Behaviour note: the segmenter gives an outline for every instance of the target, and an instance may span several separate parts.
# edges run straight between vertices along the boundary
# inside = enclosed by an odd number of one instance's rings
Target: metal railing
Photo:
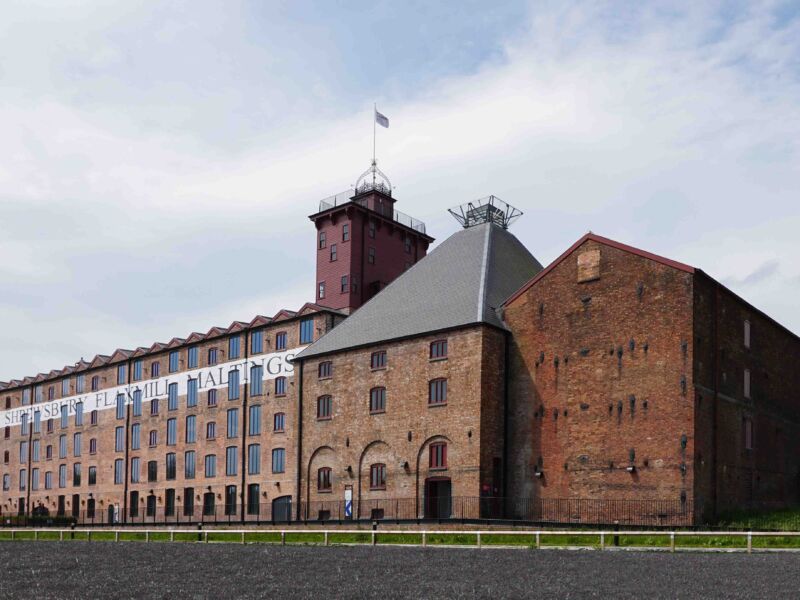
[[[426,228],[425,223],[402,212],[393,209],[388,205],[382,210],[377,210],[368,206],[368,201],[364,198],[360,198],[352,201],[352,198],[356,192],[349,190],[331,196],[319,201],[319,212],[321,212],[347,203],[352,202],[360,206],[421,233],[426,234]]]
[[[104,541],[187,542],[268,543],[284,545],[294,543],[328,545],[332,543],[352,545],[389,545],[394,544],[426,546],[430,544],[459,547],[504,547],[542,548],[544,537],[549,548],[588,547],[605,550],[613,546],[668,549],[671,553],[679,549],[677,542],[680,538],[719,538],[728,541],[727,545],[718,548],[694,544],[686,545],[712,550],[720,549],[753,552],[753,539],[799,538],[800,532],[705,531],[623,530],[578,531],[570,530],[409,530],[317,529],[302,530],[206,529],[199,525],[198,529],[141,529],[137,530],[114,528],[95,529],[91,528],[30,529],[14,528],[0,531],[0,540],[64,541],[69,540]],[[648,546],[619,543],[619,538],[637,538],[650,538],[651,542],[664,539],[667,543]],[[768,544],[769,550],[796,548],[797,542],[783,544]],[[492,538],[515,538],[513,544],[506,539],[504,544],[492,543]],[[554,543],[560,538],[566,538],[566,543]],[[736,538],[741,540],[741,544],[730,544]]]

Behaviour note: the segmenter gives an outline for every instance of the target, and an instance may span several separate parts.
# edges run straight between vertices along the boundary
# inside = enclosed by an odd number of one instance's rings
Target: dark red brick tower
[[[425,256],[432,238],[426,234],[424,223],[395,210],[390,181],[373,162],[372,166],[360,176],[354,189],[320,201],[319,211],[309,217],[317,227],[316,303],[326,307],[351,312],[359,307],[411,266]]]

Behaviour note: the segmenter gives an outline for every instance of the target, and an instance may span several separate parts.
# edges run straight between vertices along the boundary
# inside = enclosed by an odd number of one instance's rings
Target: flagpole
[[[377,108],[376,103],[374,103],[373,120],[373,159],[372,163],[373,171],[373,186],[374,188],[376,177],[375,173],[376,159],[376,122]]]

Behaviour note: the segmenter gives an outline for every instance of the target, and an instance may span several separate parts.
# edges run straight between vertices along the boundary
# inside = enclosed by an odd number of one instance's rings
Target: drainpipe
[[[125,523],[128,515],[127,509],[129,488],[129,463],[130,431],[131,409],[131,398],[130,394],[131,376],[131,361],[129,357],[126,368],[127,372],[126,407],[125,436],[125,449],[124,462],[125,466],[124,473],[123,502],[123,507],[122,522]]]
[[[712,515],[715,520],[718,514],[718,446],[719,440],[718,429],[718,416],[720,365],[718,330],[719,328],[719,286],[715,281],[714,285],[712,331],[712,354],[713,376],[713,391],[712,414],[711,424],[712,428],[713,459],[711,472],[712,476],[711,495],[712,493]]]
[[[510,353],[510,333],[505,332],[504,335],[504,374],[503,379],[504,383],[503,392],[503,436],[502,459],[502,495],[504,499],[502,510],[503,517],[506,517],[506,508],[508,501],[508,467],[510,418],[509,413],[510,395],[509,391],[510,375],[509,361]]]
[[[303,417],[303,383],[304,361],[300,359],[299,363],[298,382],[298,399],[296,416],[297,424],[296,424],[298,433],[297,437],[296,478],[296,487],[297,507],[296,512],[298,522],[301,517],[301,494],[302,472],[302,439],[303,435],[302,431]]]
[[[26,488],[25,511],[25,517],[29,516],[30,512],[30,498],[32,475],[31,470],[33,423],[33,413],[35,412],[33,409],[36,399],[34,385],[32,385],[30,391],[31,404],[29,406],[30,410],[31,410],[28,421],[28,444],[27,453],[26,476]]]
[[[245,330],[244,337],[244,357],[245,361],[244,372],[243,412],[242,419],[242,435],[241,484],[240,496],[241,510],[241,520],[243,524],[245,520],[245,498],[246,476],[247,461],[246,448],[248,421],[248,400],[250,383],[249,380],[249,348],[250,330]]]

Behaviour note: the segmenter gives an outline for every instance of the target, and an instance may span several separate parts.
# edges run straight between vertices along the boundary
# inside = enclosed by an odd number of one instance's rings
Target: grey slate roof
[[[341,323],[296,357],[302,359],[343,350],[465,325],[483,323],[506,328],[496,312],[502,302],[543,268],[515,236],[497,225],[486,223],[457,232],[445,240],[427,256],[399,277]]]

